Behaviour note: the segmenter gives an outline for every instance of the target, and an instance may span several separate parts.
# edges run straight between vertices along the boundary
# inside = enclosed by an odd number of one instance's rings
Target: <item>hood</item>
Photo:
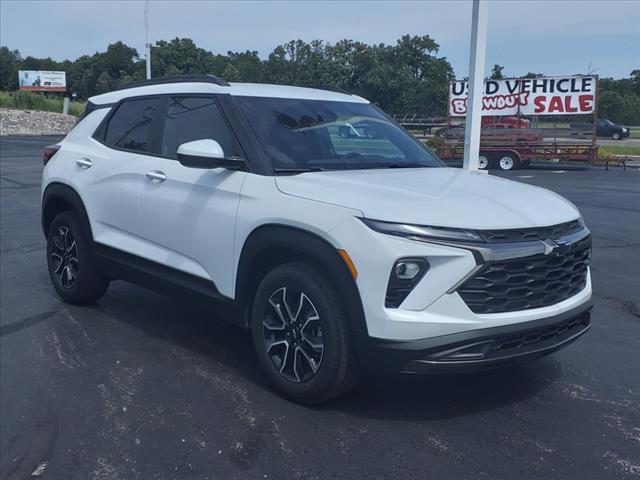
[[[415,169],[378,169],[305,173],[293,176],[276,177],[277,187],[285,194],[360,210],[366,218],[395,222],[436,226],[481,229],[502,229],[547,226],[572,221],[579,217],[579,212],[573,204],[549,190],[480,173],[475,173],[453,168],[419,168]]]

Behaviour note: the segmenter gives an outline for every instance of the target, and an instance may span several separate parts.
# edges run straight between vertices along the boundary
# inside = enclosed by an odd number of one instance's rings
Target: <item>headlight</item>
[[[417,240],[426,240],[430,239],[439,240],[447,240],[463,242],[483,242],[483,238],[477,233],[471,230],[451,228],[405,224],[395,223],[366,219],[361,219],[364,223],[372,229],[378,232]]]
[[[623,133],[625,133],[629,130],[626,128],[624,128],[622,129]]]

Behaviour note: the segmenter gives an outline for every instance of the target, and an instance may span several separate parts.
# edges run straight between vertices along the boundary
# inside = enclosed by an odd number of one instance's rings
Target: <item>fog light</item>
[[[394,264],[390,274],[385,301],[386,308],[397,308],[405,299],[429,269],[429,264],[427,260],[423,258],[401,258]]]
[[[413,279],[420,273],[421,269],[421,265],[416,262],[410,261],[402,261],[397,263],[396,262],[395,271],[396,276],[400,279]]]

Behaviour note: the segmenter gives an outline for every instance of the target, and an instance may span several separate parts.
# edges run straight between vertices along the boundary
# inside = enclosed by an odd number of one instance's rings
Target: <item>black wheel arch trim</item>
[[[65,184],[57,182],[52,182],[46,188],[42,196],[41,213],[41,224],[45,238],[48,232],[48,225],[55,215],[52,216],[48,209],[53,208],[52,204],[58,201],[65,202],[71,206],[78,216],[80,221],[86,232],[90,235],[90,238],[93,242],[93,236],[88,215],[83,202],[80,196],[74,188]]]
[[[356,342],[356,347],[368,338],[368,334],[364,312],[358,288],[346,265],[334,246],[323,238],[316,234],[300,228],[279,224],[269,224],[258,227],[250,233],[243,245],[238,264],[235,286],[235,300],[238,305],[242,305],[244,322],[248,328],[251,302],[251,281],[257,281],[250,276],[260,255],[270,249],[285,249],[312,260],[316,263],[336,286],[342,298],[344,307]]]

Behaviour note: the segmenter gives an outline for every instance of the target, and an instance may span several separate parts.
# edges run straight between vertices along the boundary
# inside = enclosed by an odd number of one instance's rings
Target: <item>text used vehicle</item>
[[[445,167],[436,156],[365,99],[332,89],[229,83],[208,74],[143,81],[91,98],[80,121],[63,141],[45,149],[42,191],[42,226],[47,239],[47,262],[52,283],[63,301],[80,304],[98,301],[115,278],[130,281],[162,292],[206,298],[219,307],[220,315],[251,331],[258,362],[272,384],[285,396],[301,402],[318,403],[339,396],[355,386],[363,374],[382,372],[428,373],[475,370],[535,358],[562,348],[587,331],[590,325],[590,234],[575,206],[550,191],[496,177]]]

